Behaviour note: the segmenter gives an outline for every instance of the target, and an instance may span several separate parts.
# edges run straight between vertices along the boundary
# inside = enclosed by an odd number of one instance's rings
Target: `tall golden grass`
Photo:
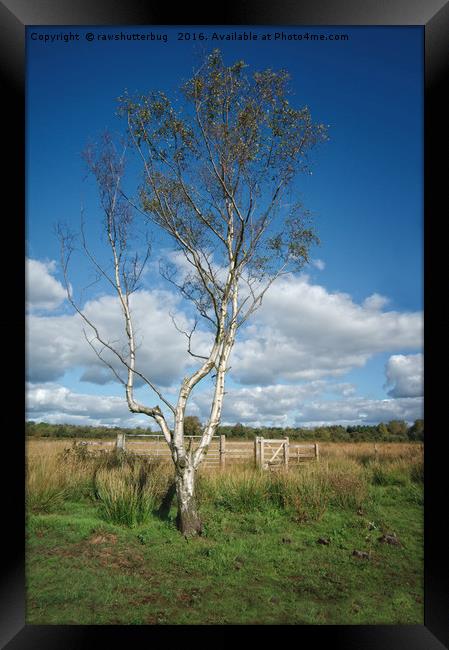
[[[399,458],[421,458],[423,454],[423,443],[385,443],[359,442],[355,443],[339,442],[318,442],[321,458],[325,459],[337,457],[350,458],[359,460],[365,457],[371,459],[377,458],[382,461],[395,460]],[[41,454],[50,455],[57,454],[71,447],[74,441],[69,439],[31,438],[26,441],[27,457]],[[247,449],[249,458],[254,447],[253,441],[228,439],[228,444]],[[110,451],[113,447],[113,441],[104,441],[95,440],[96,444],[88,449]],[[148,448],[151,448],[152,442],[147,442]],[[312,444],[308,440],[306,444]],[[301,444],[295,442],[291,444]]]
[[[92,463],[90,459],[83,460],[79,458],[69,457],[62,451],[52,446],[48,446],[49,453],[43,453],[43,447],[33,449],[34,453],[28,453],[26,460],[26,504],[28,508],[37,511],[49,512],[59,506],[65,499],[78,497],[87,492],[92,480]]]
[[[423,448],[416,444],[326,443],[320,446],[320,461],[312,461],[275,473],[255,469],[251,462],[226,466],[224,470],[208,468],[201,469],[197,484],[197,494],[200,504],[210,504],[238,512],[269,507],[274,507],[289,511],[299,521],[319,519],[329,506],[354,509],[363,505],[368,498],[371,485],[412,486],[423,481]],[[173,477],[172,463],[125,454],[117,456],[111,449],[92,454],[86,446],[71,445],[65,440],[30,440],[27,444],[27,506],[32,511],[49,512],[60,507],[65,500],[86,497],[97,500],[101,515],[107,520],[130,526],[144,522],[159,505]]]

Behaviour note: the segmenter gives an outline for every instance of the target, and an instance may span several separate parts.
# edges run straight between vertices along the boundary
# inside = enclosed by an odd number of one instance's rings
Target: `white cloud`
[[[227,391],[224,402],[222,418],[222,424],[234,424],[238,422],[252,426],[322,426],[328,424],[375,424],[397,419],[410,422],[423,417],[423,400],[419,397],[388,399],[368,399],[348,394],[349,384],[338,384],[319,380],[297,386],[288,385],[256,386],[252,388],[233,388]],[[124,395],[120,397],[78,393],[54,383],[27,384],[27,418],[53,423],[64,422],[76,424],[120,426],[129,427],[141,426],[157,428],[154,422],[147,417],[129,413]],[[204,422],[208,418],[211,401],[211,392],[208,388],[194,395],[187,414],[196,415]],[[340,399],[329,400],[322,397],[327,392],[340,393]]]
[[[298,386],[286,385],[259,386],[251,388],[233,388],[226,392],[222,417],[222,424],[233,424],[237,422],[253,426],[320,426],[328,424],[370,424],[397,419],[411,422],[423,416],[423,398],[402,398],[378,400],[345,395],[347,384],[334,384],[323,381],[316,381]],[[66,423],[131,427],[140,426],[157,428],[154,422],[147,417],[130,413],[124,397],[91,395],[76,392],[54,383],[29,384],[27,391],[27,419],[52,423]],[[189,414],[198,415],[203,422],[207,419],[210,408],[211,390],[203,390],[194,395],[188,409]],[[324,393],[330,391],[342,395],[344,399],[330,400],[323,397]]]
[[[238,421],[260,425],[267,422],[276,423],[280,426],[288,422],[292,413],[313,396],[320,395],[327,386],[327,382],[320,380],[299,385],[283,385],[257,386],[250,388],[233,388],[226,391],[223,407],[222,419],[223,423],[234,423]],[[211,391],[202,391],[193,397],[195,414],[199,415],[201,420],[206,420],[210,409],[211,399]]]
[[[316,268],[321,271],[325,269],[325,265],[326,266],[324,261],[320,259],[312,259],[311,262],[312,265]]]
[[[171,320],[170,313],[174,314],[179,326],[188,328],[188,319],[177,308],[177,301],[173,294],[163,291],[140,291],[131,296],[131,309],[133,313],[138,354],[137,369],[158,385],[167,386],[177,380],[179,376],[193,360],[187,353],[185,337],[176,330]],[[85,339],[82,331],[83,325],[88,335],[93,334],[76,313],[75,315],[45,316],[30,315],[27,323],[28,337],[27,352],[28,378],[34,382],[53,381],[59,378],[67,371],[77,367],[84,367],[82,380],[103,384],[115,379],[112,372],[99,360]],[[126,339],[124,334],[123,321],[118,300],[110,295],[85,303],[84,313],[96,326],[104,339],[126,354]],[[193,351],[204,351],[204,346],[209,335],[198,331],[192,338]],[[123,376],[123,367],[110,352],[105,351],[104,355]]]
[[[296,424],[302,426],[320,426],[330,424],[340,424],[344,426],[351,424],[375,424],[381,421],[385,422],[395,419],[404,420],[410,422],[423,417],[423,398],[404,398],[379,400],[356,397],[352,397],[345,400],[327,401],[312,401],[304,406],[296,417]]]
[[[248,388],[234,388],[227,391],[224,401],[222,419],[223,424],[232,424],[239,422],[252,426],[319,426],[329,424],[368,424],[395,419],[403,419],[410,422],[422,417],[423,402],[421,398],[379,399],[368,399],[354,395],[355,388],[349,384],[338,384],[320,380],[294,386],[281,384]],[[199,416],[202,421],[206,420],[210,406],[210,391],[203,391],[193,398],[192,413]],[[340,399],[328,399],[324,394],[334,393],[340,395]]]
[[[382,309],[390,302],[389,298],[376,293],[373,294],[366,298],[362,304],[365,309],[370,310],[377,311]]]
[[[391,400],[370,400],[355,396],[355,388],[351,383],[328,381],[364,364],[377,353],[419,349],[422,343],[422,312],[382,311],[389,299],[374,293],[361,304],[355,303],[349,295],[339,292],[331,293],[321,286],[311,283],[310,278],[288,276],[273,285],[249,325],[240,331],[230,363],[230,377],[244,386],[229,388],[224,402],[223,423],[241,421],[247,424],[308,425],[336,422],[343,424],[398,419],[414,420],[422,416],[422,402],[420,398],[422,354],[392,355],[387,365],[386,372]],[[115,380],[113,375],[96,356],[83,337],[82,330],[83,323],[78,315],[42,315],[30,313],[27,323],[27,348],[29,379],[38,385],[30,387],[29,409],[33,417],[55,422],[103,423],[125,426],[149,425],[147,419],[129,413],[124,398],[76,394],[61,386],[43,382],[54,382],[66,372],[79,368],[84,380],[100,384]],[[186,329],[193,324],[182,309],[179,297],[167,290],[138,291],[130,297],[138,346],[138,369],[170,393],[193,363],[199,364],[186,353],[186,339],[172,324],[170,313],[174,315],[179,326]],[[103,296],[84,304],[84,311],[99,329],[104,338],[126,352],[126,341],[119,304],[113,296]],[[34,305],[57,306],[64,295],[62,287],[53,277],[55,263],[38,263],[32,267],[38,279],[33,293]],[[210,406],[208,391],[201,386],[193,395],[189,412],[206,420]],[[200,354],[204,353],[212,335],[198,329],[193,336],[193,350]]]
[[[147,417],[130,413],[124,397],[90,395],[74,392],[65,387],[52,383],[32,385],[28,383],[26,400],[27,408],[27,419],[52,423],[64,423],[97,426],[97,425],[131,427],[143,426],[148,427],[155,423]]]
[[[374,300],[368,300],[368,307],[356,304],[349,295],[342,293],[331,293],[321,286],[311,284],[307,275],[299,278],[289,277],[277,282],[266,295],[262,306],[255,316],[252,323],[237,342],[231,363],[234,378],[245,384],[268,384],[278,380],[310,380],[341,375],[353,368],[362,367],[374,354],[399,349],[415,349],[421,347],[423,320],[421,312],[405,313],[390,311],[384,312],[372,309]]]
[[[62,284],[53,277],[56,271],[56,262],[52,261],[48,262],[43,262],[28,258],[26,261],[26,289],[27,309],[32,310],[38,309],[45,310],[51,310],[56,308],[62,303],[66,296],[66,292]]]
[[[392,397],[396,398],[409,397],[418,397],[423,395],[423,354],[416,354],[414,355],[394,355],[390,357],[386,365],[386,374],[387,382],[385,387],[392,386],[388,394]]]

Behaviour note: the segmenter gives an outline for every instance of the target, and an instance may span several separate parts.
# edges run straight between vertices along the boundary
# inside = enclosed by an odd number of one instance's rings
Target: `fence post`
[[[258,465],[258,449],[259,437],[257,436],[255,437],[254,446],[254,458],[255,466],[257,469]]]
[[[315,457],[318,462],[319,460],[319,448],[318,443],[315,443]]]
[[[117,433],[116,445],[116,449],[119,450],[119,449],[124,451],[125,449],[125,434],[121,433]]]
[[[284,448],[284,462],[285,470],[288,471],[289,464],[289,437],[285,437]]]
[[[262,435],[259,439],[260,448],[259,451],[259,461],[260,469],[263,470],[264,468],[264,438]]]
[[[223,469],[225,466],[226,440],[226,436],[224,435],[220,435],[219,447],[220,467]]]

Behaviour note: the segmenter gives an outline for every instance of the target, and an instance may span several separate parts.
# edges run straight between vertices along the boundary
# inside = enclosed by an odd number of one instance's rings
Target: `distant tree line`
[[[339,425],[322,426],[309,428],[299,427],[249,427],[239,423],[232,426],[220,426],[218,433],[223,434],[230,438],[253,438],[257,436],[263,436],[267,438],[288,437],[293,440],[344,441],[348,442],[371,441],[393,442],[422,441],[424,437],[424,420],[418,419],[410,426],[404,420],[392,420],[387,423],[382,423],[375,425],[351,425],[346,427]]]
[[[126,428],[116,427],[77,425],[71,424],[51,424],[44,422],[40,422],[26,421],[26,435],[32,437],[71,438],[87,438],[91,439],[100,438],[107,438],[112,439],[116,438],[117,433],[151,433],[151,428]]]
[[[351,425],[346,427],[339,425],[322,426],[309,428],[299,427],[251,427],[239,423],[219,427],[217,433],[225,435],[229,438],[236,438],[253,439],[257,436],[263,436],[267,438],[281,438],[287,436],[293,440],[345,441],[350,442],[374,441],[393,442],[422,441],[424,437],[424,420],[418,419],[410,426],[404,420],[393,420],[375,425]],[[130,428],[76,425],[72,424],[51,424],[43,422],[27,421],[26,426],[26,435],[32,437],[73,438],[115,438],[117,433],[134,434],[152,433],[151,428]],[[200,435],[202,426],[198,416],[186,416],[185,421],[185,435]]]

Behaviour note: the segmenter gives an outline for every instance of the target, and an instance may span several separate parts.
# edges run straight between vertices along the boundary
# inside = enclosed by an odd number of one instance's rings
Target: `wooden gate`
[[[268,469],[272,470],[282,468],[288,469],[289,453],[289,438],[287,437],[283,439],[266,439],[263,437],[256,437],[255,442],[255,465],[261,469]]]
[[[254,458],[256,467],[263,469],[267,469],[274,470],[283,468],[287,470],[292,465],[296,466],[305,461],[319,460],[319,453],[318,444],[296,443],[290,444],[288,437],[281,439],[266,439],[263,437],[256,437],[254,445]]]

